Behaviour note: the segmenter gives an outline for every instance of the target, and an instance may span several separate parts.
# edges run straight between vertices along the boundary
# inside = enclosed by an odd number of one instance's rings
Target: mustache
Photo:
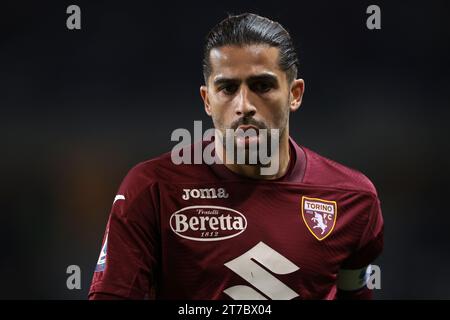
[[[259,121],[254,119],[255,118],[243,117],[235,121],[231,124],[230,128],[234,130],[237,130],[238,127],[242,125],[250,125],[254,126],[259,129],[268,129],[264,122]]]

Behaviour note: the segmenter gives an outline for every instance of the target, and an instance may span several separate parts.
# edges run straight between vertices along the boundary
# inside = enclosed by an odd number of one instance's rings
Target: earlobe
[[[211,109],[209,104],[208,91],[206,86],[204,85],[200,87],[200,94],[204,103],[205,112],[210,116],[211,116]]]

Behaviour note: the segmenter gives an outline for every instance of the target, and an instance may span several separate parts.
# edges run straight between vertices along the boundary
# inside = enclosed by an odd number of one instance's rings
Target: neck
[[[254,179],[271,180],[277,179],[283,176],[287,172],[289,165],[290,158],[288,130],[284,130],[284,132],[279,141],[279,149],[274,151],[278,154],[272,153],[271,159],[275,159],[278,155],[278,170],[275,170],[273,174],[262,174],[262,169],[270,166],[274,164],[272,160],[268,165],[256,164],[251,165],[245,164],[235,164],[234,161],[231,164],[226,162],[226,155],[225,148],[222,143],[220,139],[215,138],[215,147],[219,152],[216,153],[221,161],[228,169],[237,174],[243,176]]]

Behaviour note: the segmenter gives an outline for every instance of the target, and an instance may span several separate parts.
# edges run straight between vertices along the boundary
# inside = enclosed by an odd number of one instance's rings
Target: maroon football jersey
[[[370,180],[361,173],[325,158],[304,147],[300,147],[290,138],[290,161],[288,170],[284,176],[276,180],[258,180],[239,176],[220,164],[172,164],[170,153],[137,165],[126,176],[114,201],[104,238],[102,248],[90,290],[90,295],[99,293],[134,299],[148,298],[165,299],[334,299],[336,295],[336,280],[339,269],[357,269],[368,265],[379,255],[383,246],[383,221],[376,191]]]

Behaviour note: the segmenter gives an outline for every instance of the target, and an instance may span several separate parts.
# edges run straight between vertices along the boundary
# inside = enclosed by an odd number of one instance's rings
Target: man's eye
[[[234,94],[236,91],[238,87],[237,85],[227,85],[225,86],[219,88],[221,89],[218,89],[228,95]]]
[[[267,92],[273,87],[270,83],[262,82],[257,82],[259,83],[254,83],[252,87],[253,87],[252,89],[257,92],[263,93]]]

